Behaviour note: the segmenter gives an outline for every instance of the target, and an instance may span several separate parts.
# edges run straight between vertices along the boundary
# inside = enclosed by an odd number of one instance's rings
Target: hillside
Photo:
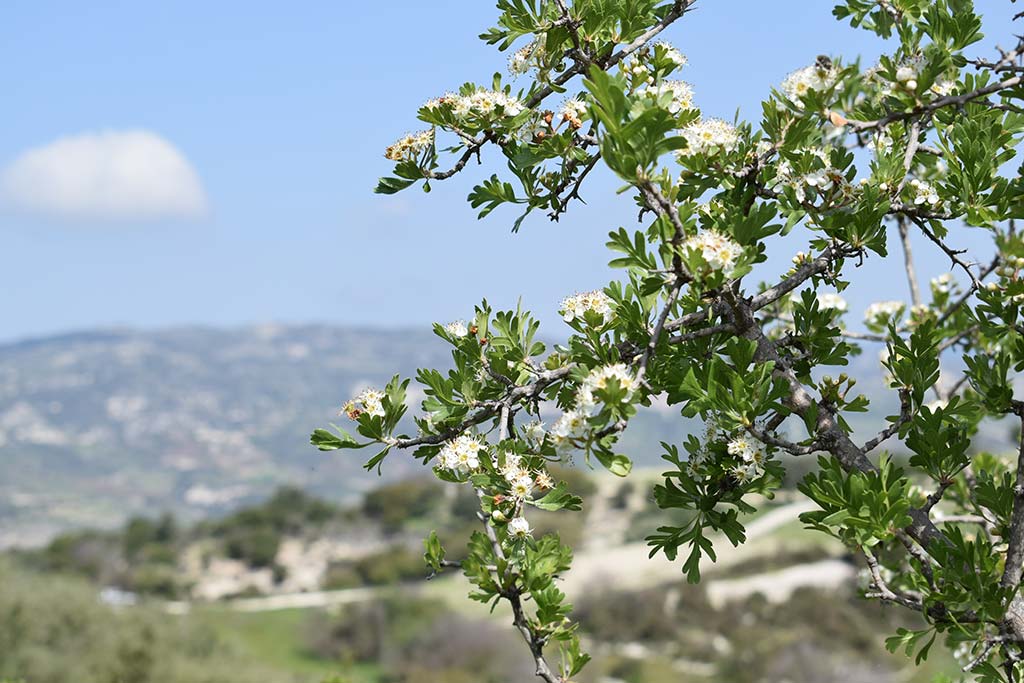
[[[340,500],[369,483],[355,460],[324,456],[307,445],[311,427],[336,418],[337,407],[357,386],[381,382],[395,371],[410,373],[419,365],[445,363],[445,349],[432,335],[308,326],[296,327],[263,326],[228,330],[189,328],[152,332],[120,331],[75,334],[0,346],[0,542],[43,538],[57,527],[115,524],[131,512],[169,509],[193,517],[260,497],[280,483],[297,483]]]
[[[380,385],[396,372],[411,376],[419,366],[444,367],[450,358],[444,344],[429,331],[388,331],[320,326],[258,326],[234,329],[184,328],[150,332],[126,330],[72,334],[0,346],[0,546],[42,543],[60,529],[87,526],[111,527],[135,512],[173,511],[187,519],[207,516],[265,496],[280,484],[294,484],[335,501],[345,501],[380,482],[375,474],[364,473],[357,455],[323,455],[307,445],[311,429],[336,419],[339,405],[365,384]],[[623,445],[640,463],[655,464],[660,440],[677,437],[683,430],[670,411],[653,411],[630,428]],[[408,475],[416,465],[399,457],[391,458],[384,475],[394,478]]]

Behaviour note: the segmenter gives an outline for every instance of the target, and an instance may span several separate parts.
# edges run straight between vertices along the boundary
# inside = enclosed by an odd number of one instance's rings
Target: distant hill
[[[42,543],[56,531],[71,527],[116,525],[130,514],[171,510],[187,518],[202,517],[262,498],[280,484],[294,484],[335,501],[350,500],[380,480],[361,469],[362,453],[322,454],[307,444],[311,429],[337,419],[339,406],[365,384],[381,385],[395,372],[411,377],[418,367],[445,367],[450,361],[449,348],[429,331],[388,331],[340,327],[267,325],[228,329],[192,327],[154,331],[115,330],[78,333],[0,345],[0,545]],[[640,462],[656,463],[659,441],[683,433],[679,423],[663,410],[639,421],[623,444]],[[396,453],[385,468],[385,477],[407,476],[418,464]]]
[[[336,418],[340,403],[362,384],[380,384],[394,372],[411,373],[419,366],[444,364],[448,356],[443,344],[430,333],[313,326],[256,326],[233,329],[185,328],[151,332],[125,331],[84,332],[0,346],[0,542],[41,540],[55,529],[69,526],[117,524],[128,513],[166,509],[199,515],[261,497],[280,483],[296,483],[335,499],[347,498],[377,478],[362,474],[357,456],[322,455],[307,444],[310,429]]]

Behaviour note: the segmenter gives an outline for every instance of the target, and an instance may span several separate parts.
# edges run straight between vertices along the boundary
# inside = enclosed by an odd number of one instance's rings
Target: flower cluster
[[[536,40],[511,54],[508,61],[508,71],[513,76],[518,76],[526,73],[534,66],[536,59],[542,57],[544,52],[542,41]]]
[[[444,325],[444,330],[451,336],[457,338],[465,337],[469,332],[468,328],[464,320],[457,320]]]
[[[933,296],[945,295],[953,293],[958,290],[958,285],[951,273],[946,273],[931,279],[930,284]]]
[[[486,448],[486,444],[475,435],[463,434],[450,441],[446,442],[439,454],[439,459],[441,467],[457,473],[466,473],[476,469],[480,466],[479,453]]]
[[[897,65],[894,77],[895,84],[906,90],[916,91],[918,86],[918,80],[927,65],[922,54],[917,54],[902,58]],[[883,76],[883,68],[879,64],[867,71],[865,75],[870,79],[881,83],[881,93],[884,98],[893,94],[892,83],[887,75]],[[938,77],[929,88],[929,92],[940,97],[952,94],[956,85],[955,81],[946,78]]]
[[[606,390],[613,379],[624,393],[616,400],[627,404],[633,397],[638,382],[625,364],[618,363],[595,368],[584,378],[577,391],[573,408],[563,413],[551,427],[550,438],[557,451],[563,454],[567,453],[581,441],[588,437],[591,429],[589,418],[599,412],[599,401],[595,393]]]
[[[551,440],[557,451],[564,454],[571,450],[577,442],[583,439],[588,435],[590,428],[588,420],[588,415],[584,410],[572,409],[562,414],[552,426],[550,433]]]
[[[542,470],[532,473],[525,465],[521,455],[514,453],[506,453],[503,460],[503,464],[498,470],[509,486],[510,495],[500,494],[495,496],[494,501],[496,505],[511,500],[516,514],[508,523],[509,533],[513,536],[521,538],[531,534],[531,529],[527,520],[522,515],[521,511],[523,501],[531,499],[535,490],[545,491],[554,488],[554,482],[546,470]],[[505,513],[496,507],[492,515],[496,521],[505,521],[506,517]]]
[[[524,464],[521,456],[515,453],[507,453],[504,458],[504,465],[498,469],[510,487],[512,497],[519,501],[531,498],[535,488],[542,490],[549,490],[555,486],[550,474],[543,470],[532,473]]]
[[[812,91],[822,92],[827,90],[834,85],[836,77],[836,71],[834,67],[825,67],[817,64],[799,69],[788,75],[783,81],[780,87],[784,95],[800,109],[804,108],[803,97]]]
[[[355,421],[364,413],[374,416],[384,417],[385,413],[382,403],[385,395],[382,391],[374,388],[366,388],[355,397],[344,404],[341,411],[350,419]]]
[[[668,111],[673,114],[678,114],[681,110],[693,108],[693,88],[687,83],[680,80],[664,80],[659,83],[643,89],[639,92],[645,93],[655,99],[659,99],[666,94],[669,100]]]
[[[734,126],[720,119],[714,118],[710,119],[703,119],[687,126],[680,131],[681,136],[686,140],[688,146],[677,153],[680,158],[697,154],[712,155],[721,152],[727,153],[735,150],[739,143],[739,136]]]
[[[528,441],[536,445],[541,444],[546,436],[546,432],[544,428],[544,423],[538,420],[534,420],[523,427],[523,437]]]
[[[909,185],[913,194],[913,203],[916,205],[928,204],[933,206],[942,202],[933,186],[924,181],[915,178],[909,181]]]
[[[826,192],[838,186],[846,188],[847,182],[845,177],[839,170],[832,166],[829,156],[824,150],[817,148],[809,148],[800,151],[810,153],[822,163],[821,167],[804,173],[795,170],[792,163],[787,159],[781,159],[778,163],[774,189],[778,189],[784,186],[792,187],[797,198],[801,202],[805,201],[808,188]]]
[[[620,363],[596,368],[592,370],[584,380],[577,392],[576,401],[576,408],[591,415],[597,413],[597,401],[594,395],[594,391],[604,391],[608,386],[610,380],[615,380],[620,388],[626,392],[620,401],[627,404],[632,397],[635,387],[635,379],[625,364]]]
[[[732,271],[743,252],[742,247],[730,238],[714,230],[704,230],[697,235],[689,238],[682,245],[684,250],[698,252],[709,268],[714,271],[721,271],[728,276]]]
[[[665,59],[671,62],[678,68],[688,64],[688,59],[676,48],[667,42],[659,41],[654,44],[655,52],[661,51]]]
[[[582,320],[588,311],[593,311],[602,317],[605,325],[611,320],[613,313],[611,299],[602,290],[596,290],[584,293],[578,293],[563,300],[560,305],[559,312],[567,323],[577,319]]]
[[[895,77],[897,82],[906,84],[909,89],[916,89],[916,80],[921,71],[924,62],[919,54],[903,59],[897,67]]]
[[[886,129],[875,130],[865,142],[865,147],[878,155],[892,151],[893,147],[893,139]]]
[[[473,116],[484,118],[492,116],[500,110],[505,116],[517,116],[526,109],[519,99],[503,91],[480,89],[469,95],[463,95],[450,93],[427,102],[424,107],[428,109],[449,108],[456,117],[463,119]]]
[[[731,439],[727,445],[727,452],[737,458],[739,462],[730,468],[730,472],[736,480],[742,483],[755,479],[763,474],[766,457],[765,451],[759,445],[742,436]]]
[[[997,275],[1010,279],[1016,279],[1022,269],[1024,269],[1024,257],[1015,257],[1010,256],[1004,257],[1003,264],[996,269]]]
[[[435,135],[433,128],[415,133],[409,133],[394,143],[385,150],[385,158],[397,162],[407,160],[415,160],[426,150],[434,144]]]
[[[890,320],[897,318],[902,315],[905,308],[905,303],[898,301],[884,301],[870,304],[865,312],[864,320],[867,324],[880,328],[884,327]]]

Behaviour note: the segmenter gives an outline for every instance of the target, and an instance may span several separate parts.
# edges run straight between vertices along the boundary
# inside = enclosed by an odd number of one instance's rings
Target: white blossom
[[[801,174],[795,170],[792,163],[787,159],[782,159],[778,162],[775,183],[775,190],[785,186],[792,187],[798,200],[802,202],[806,200],[806,192],[809,187],[822,192],[830,190],[837,184],[845,187],[847,183],[843,174],[836,168],[832,166],[829,156],[826,151],[818,148],[807,148],[800,151],[811,154],[821,161],[821,167]]]
[[[453,472],[464,473],[475,470],[480,467],[479,452],[485,449],[485,444],[475,435],[463,434],[450,441],[446,442],[439,455],[441,466]]]
[[[730,238],[714,230],[703,230],[698,235],[688,238],[682,245],[685,250],[697,251],[710,269],[717,271],[723,271],[727,276],[731,273],[743,252],[742,247]]]
[[[945,97],[952,94],[956,86],[956,82],[952,80],[940,78],[935,80],[929,89],[930,92],[940,97]]]
[[[661,48],[664,52],[664,57],[668,60],[675,64],[677,68],[686,65],[688,61],[687,57],[681,53],[678,49],[668,43],[663,41],[659,41],[654,44],[655,48]]]
[[[501,474],[510,485],[525,476],[529,476],[529,472],[522,464],[522,458],[518,453],[505,453],[504,463],[500,469]]]
[[[720,152],[731,152],[737,148],[739,141],[739,136],[735,128],[730,124],[720,119],[713,118],[711,119],[703,119],[687,126],[680,131],[681,136],[686,140],[688,146],[677,153],[680,158],[697,154],[711,155]]]
[[[914,194],[913,201],[914,205],[920,205],[924,204],[935,205],[939,204],[941,200],[934,187],[924,181],[914,178],[909,184]]]
[[[823,292],[817,294],[817,301],[819,308],[823,310],[827,309],[836,310],[844,313],[848,307],[846,300],[840,295],[836,293]]]
[[[584,438],[589,430],[588,415],[580,410],[573,409],[563,413],[553,425],[550,431],[550,436],[557,450],[563,453],[571,449],[574,441]]]
[[[635,379],[625,364],[619,364],[609,365],[593,369],[584,380],[579,389],[576,398],[577,409],[590,414],[594,414],[596,407],[596,399],[593,392],[606,389],[610,380],[616,380],[619,387],[625,391],[622,401],[627,402],[631,399],[635,386]]]
[[[516,516],[508,522],[508,527],[509,531],[513,536],[521,538],[528,536],[533,532],[527,520],[521,516]]]
[[[580,293],[564,298],[559,308],[559,312],[567,323],[577,319],[583,320],[586,311],[593,311],[601,316],[605,324],[611,320],[612,314],[611,299],[601,289],[588,292]]]
[[[385,158],[394,161],[415,160],[427,149],[434,144],[434,130],[430,129],[414,133],[407,134],[394,143],[385,150]]]
[[[628,75],[631,75],[643,81],[649,82],[653,82],[653,78],[649,67],[640,60],[639,56],[634,55],[623,61],[621,68],[622,72]]]
[[[511,483],[511,490],[513,497],[520,500],[530,498],[534,485],[533,477],[528,474],[524,474]]]
[[[519,99],[503,91],[480,89],[468,95],[448,93],[441,97],[430,100],[423,106],[429,109],[448,107],[456,118],[466,119],[472,116],[488,118],[495,114],[500,107],[505,116],[516,116],[524,111],[525,107]]]
[[[578,128],[582,125],[582,118],[587,112],[588,107],[587,103],[577,98],[571,98],[563,102],[560,111],[560,115],[562,119],[570,123],[571,127]]]
[[[874,132],[867,142],[866,147],[877,154],[891,151],[893,146],[893,141],[887,130],[882,129]]]
[[[457,338],[466,336],[469,333],[468,328],[464,320],[456,320],[445,325],[444,328],[447,333],[453,337]]]
[[[738,483],[742,484],[757,478],[764,471],[753,463],[738,464],[730,468],[729,472]]]
[[[884,326],[890,319],[899,317],[905,309],[905,304],[900,301],[891,301],[874,302],[866,309],[864,318],[865,322],[879,326]]]
[[[668,95],[669,99],[668,111],[673,114],[676,114],[683,109],[689,109],[693,108],[693,91],[692,86],[685,82],[680,80],[664,80],[656,85],[647,88],[641,91],[657,99],[661,98],[664,95]]]
[[[948,294],[957,288],[957,284],[952,274],[948,272],[931,279],[930,283],[933,295],[942,294]]]
[[[537,443],[543,442],[546,432],[544,428],[544,423],[538,420],[534,420],[523,427],[524,437],[528,440]]]
[[[385,395],[381,390],[370,387],[364,389],[354,398],[345,403],[341,411],[353,420],[357,420],[360,415],[364,413],[374,416],[384,417],[385,413],[382,403]]]
[[[758,476],[766,458],[766,454],[761,446],[744,436],[733,437],[727,445],[727,452],[731,455],[738,457],[745,463],[749,465],[754,465]]]
[[[539,40],[535,40],[511,54],[508,63],[508,71],[513,76],[518,76],[524,74],[529,71],[533,64],[534,59],[543,54],[543,45]]]
[[[802,109],[804,105],[801,98],[812,91],[826,91],[834,85],[837,71],[833,68],[823,68],[818,65],[812,65],[797,70],[789,74],[783,81],[780,87],[784,95],[798,107]]]

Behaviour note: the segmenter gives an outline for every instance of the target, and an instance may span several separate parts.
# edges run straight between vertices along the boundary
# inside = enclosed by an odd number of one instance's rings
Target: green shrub
[[[232,528],[225,540],[225,550],[229,558],[241,560],[253,567],[266,567],[272,565],[276,557],[281,540],[280,533],[270,525],[261,526],[241,526]]]
[[[151,595],[173,600],[181,598],[184,592],[176,568],[161,564],[145,564],[131,570],[123,587],[140,594]]]
[[[371,585],[389,585],[415,579],[422,579],[428,574],[421,552],[414,552],[402,546],[394,546],[385,550],[358,560],[353,564],[353,568],[364,584]]]
[[[444,489],[439,482],[426,479],[414,479],[383,486],[367,493],[363,499],[362,510],[366,516],[378,521],[389,531],[397,530],[408,520],[423,517],[437,509],[443,499]]]

